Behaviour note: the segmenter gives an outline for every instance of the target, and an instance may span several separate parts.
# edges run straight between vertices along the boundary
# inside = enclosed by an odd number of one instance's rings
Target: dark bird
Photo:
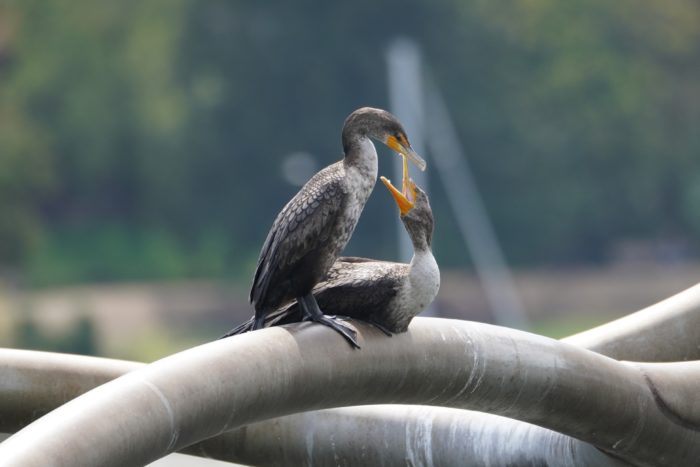
[[[389,335],[406,331],[411,320],[431,303],[437,294],[440,283],[440,272],[431,250],[433,226],[433,216],[427,195],[407,177],[407,168],[404,160],[404,177],[402,193],[385,178],[380,177],[393,196],[400,210],[400,217],[413,244],[414,254],[410,264],[380,261],[365,258],[341,257],[331,267],[324,280],[315,286],[312,292],[320,307],[327,313],[354,318],[373,324]],[[266,327],[302,321],[305,318],[299,302],[293,302],[267,315],[264,323]],[[230,331],[226,336],[242,333],[253,329],[254,317]]]
[[[261,249],[250,294],[250,301],[256,310],[251,330],[262,328],[268,315],[295,300],[305,319],[329,326],[344,336],[354,347],[358,347],[355,331],[334,318],[325,315],[311,292],[313,287],[324,278],[352,235],[364,206],[376,182],[378,161],[373,139],[380,141],[409,159],[421,169],[425,169],[425,161],[413,151],[402,126],[392,114],[381,109],[361,108],[351,113],[345,121],[342,133],[343,159],[323,169],[313,176],[287,204],[277,216]]]

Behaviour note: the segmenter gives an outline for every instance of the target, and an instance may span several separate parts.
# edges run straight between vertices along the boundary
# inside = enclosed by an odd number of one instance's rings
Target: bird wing
[[[368,319],[372,313],[387,306],[396,296],[410,268],[407,264],[373,260],[365,258],[345,257],[339,259],[328,272],[325,280],[316,285],[313,290],[321,309],[327,314],[334,314],[348,316],[361,319]]]
[[[254,304],[260,301],[266,294],[272,278],[277,273],[290,269],[302,258],[328,241],[337,217],[343,211],[345,189],[343,183],[342,165],[336,163],[318,172],[287,204],[277,216],[262,248],[258,261],[249,300]]]
[[[376,311],[384,308],[393,300],[409,272],[409,265],[401,263],[374,260],[369,258],[349,257],[340,257],[330,269],[325,280],[317,284],[313,289],[313,293],[317,300],[321,309],[325,314],[346,316],[362,319],[369,320]],[[265,320],[265,327],[287,324],[301,321],[303,317],[298,302],[294,301],[270,313]]]
[[[385,261],[378,260],[370,258],[363,257],[347,256],[342,256],[337,259],[337,262],[344,263],[384,263]]]

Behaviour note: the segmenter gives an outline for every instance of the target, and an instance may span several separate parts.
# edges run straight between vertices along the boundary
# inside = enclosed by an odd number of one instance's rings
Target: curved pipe
[[[139,363],[40,352],[0,349],[0,432],[14,432],[69,400],[93,388],[143,365]],[[700,347],[694,344],[700,340],[700,286],[695,286],[646,309],[564,340],[579,345],[592,348],[601,353],[631,360],[686,360],[700,358]],[[328,427],[318,435],[332,433],[336,452],[348,446],[362,445],[365,452],[377,447],[377,436],[367,437],[367,431],[357,430],[332,431],[328,416],[336,423],[353,425],[360,419],[382,423],[379,417],[371,417],[372,408],[364,408],[356,417],[353,408],[314,412],[265,421],[223,434],[211,440],[204,441],[206,448],[192,447],[188,451],[207,454],[220,459],[253,464],[274,463],[266,454],[270,450],[258,450],[249,447],[275,440],[274,445],[286,453],[298,451],[312,459],[321,459],[329,452],[323,443],[315,443],[313,451],[301,443],[295,433],[314,431],[316,426]],[[477,429],[482,435],[479,447],[481,453],[493,452],[491,459],[507,459],[526,448],[514,443],[500,443],[503,433],[529,431],[528,435],[521,438],[529,440],[528,452],[532,459],[537,459],[539,448],[545,446],[546,452],[558,452],[558,463],[551,458],[548,465],[617,465],[618,461],[577,440],[511,419],[505,419],[480,426],[471,419],[494,416],[445,408],[442,413],[451,412],[462,421],[450,425],[451,431],[458,427]],[[676,388],[685,381],[676,369],[667,367],[651,373],[662,375],[649,381],[659,394],[661,404],[677,413],[694,414],[687,406],[695,386],[688,388],[691,392],[683,397]],[[375,460],[401,461],[405,453],[421,447],[407,445],[400,449],[382,450]],[[577,451],[598,453],[600,458],[594,461],[576,462],[566,455]],[[440,423],[433,422],[434,439],[444,439]],[[410,418],[412,411],[404,413],[406,428],[420,422]],[[452,452],[460,452],[464,443],[458,442],[448,448]],[[246,433],[246,444],[240,445],[241,433]],[[474,435],[465,431],[463,439]],[[350,448],[345,455],[352,456],[354,451]]]
[[[658,303],[632,314],[561,340],[620,360],[654,362],[664,362],[696,360],[700,359],[700,288],[698,284]]]
[[[141,363],[110,359],[45,352],[10,349],[0,349],[0,432],[13,433],[67,402],[107,382],[146,365]]]
[[[226,432],[185,449],[187,453],[237,463],[266,466],[283,465],[331,465],[337,456],[349,465],[401,465],[408,458],[415,461],[432,459],[435,466],[462,466],[467,458],[472,466],[503,465],[546,465],[550,466],[593,465],[604,467],[617,467],[627,464],[605,454],[589,444],[537,426],[489,414],[448,408],[420,406],[387,405],[354,407],[308,412],[263,421]],[[0,349],[0,432],[13,433],[66,402],[97,386],[145,365],[140,363],[74,355],[10,349]]]
[[[617,467],[627,464],[605,454],[589,444],[537,426],[489,414],[448,408],[421,406],[386,405],[354,407],[308,412],[263,421],[226,432],[185,449],[187,453],[237,463],[266,466],[283,465],[330,465],[338,457],[349,465],[400,465],[408,459],[433,459],[434,465],[462,466],[467,458],[471,466],[504,465],[546,465],[551,466],[592,465],[603,467]],[[13,433],[66,402],[127,372],[145,366],[140,363],[74,355],[10,349],[0,349],[0,432]]]
[[[638,465],[684,465],[700,457],[700,433],[673,420],[661,409],[641,369],[551,339],[488,325],[449,320],[417,318],[408,332],[389,339],[368,327],[357,325],[364,340],[362,351],[352,351],[333,331],[311,325],[267,329],[190,349],[127,374],[73,400],[29,426],[0,445],[0,466],[88,465],[139,465],[224,431],[270,417],[329,407],[373,403],[426,404],[478,409],[534,423],[579,438]],[[699,382],[697,365],[688,376]]]
[[[547,429],[491,414],[439,407],[396,405],[379,405],[332,409],[296,414],[252,424],[204,441],[184,451],[189,454],[259,466],[316,465],[338,465],[340,458],[345,466],[394,466],[398,465],[460,467],[484,467],[496,465],[539,465],[567,467],[582,465],[602,467],[621,467],[630,465],[605,454],[591,445]]]

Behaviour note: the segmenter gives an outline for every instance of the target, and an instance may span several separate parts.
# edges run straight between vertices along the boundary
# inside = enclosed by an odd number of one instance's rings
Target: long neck
[[[376,182],[378,169],[378,162],[376,149],[369,137],[363,136],[357,136],[349,140],[344,142],[345,155],[343,162],[346,172],[350,176],[354,178],[353,183],[355,188],[363,191],[370,190],[366,193],[367,197]]]
[[[412,243],[413,248],[416,253],[421,252],[431,252],[432,222],[427,218],[416,218],[416,213],[412,213],[407,216],[402,216],[401,219]]]

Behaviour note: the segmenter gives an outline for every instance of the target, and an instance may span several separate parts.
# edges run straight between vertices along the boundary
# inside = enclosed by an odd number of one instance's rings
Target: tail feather
[[[218,340],[226,338],[231,336],[245,333],[252,330],[255,318],[253,317],[241,324],[230,330],[225,334],[218,338]]]
[[[301,311],[296,301],[286,305],[286,306],[265,315],[263,327],[269,327],[292,323],[301,321],[303,318]],[[255,315],[246,321],[230,330],[225,334],[218,338],[219,340],[236,335],[242,334],[254,330],[256,320]]]

